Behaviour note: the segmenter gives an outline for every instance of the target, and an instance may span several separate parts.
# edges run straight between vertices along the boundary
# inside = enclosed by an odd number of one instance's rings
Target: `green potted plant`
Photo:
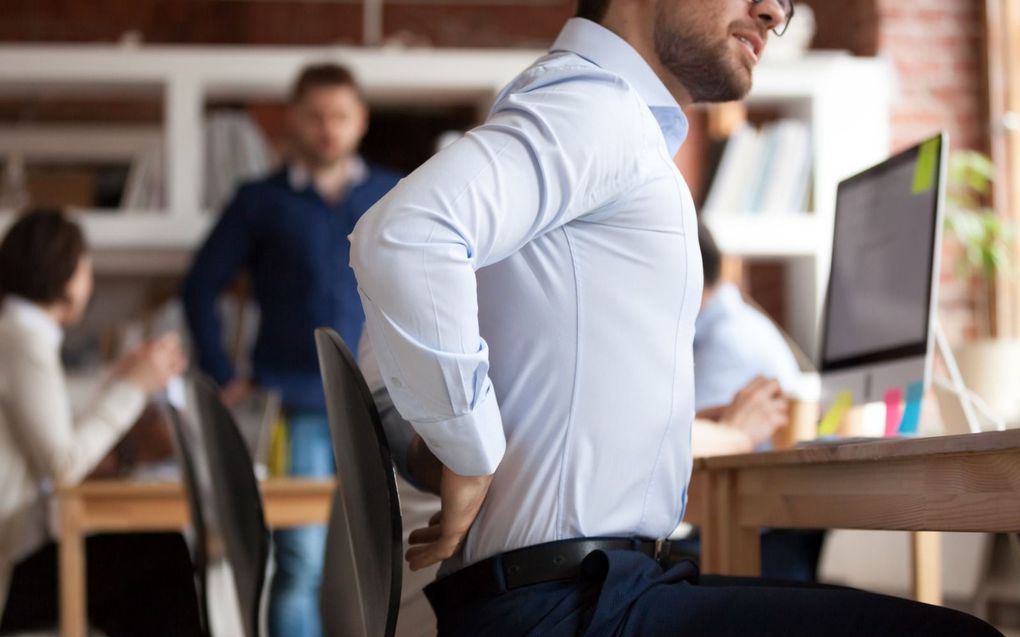
[[[954,350],[965,384],[988,404],[991,409],[1007,423],[1017,423],[1020,419],[1020,387],[1015,386],[1020,374],[1020,340],[1003,333],[996,321],[996,284],[1000,276],[1012,276],[1013,268],[1009,255],[1014,233],[1014,225],[989,206],[995,170],[992,162],[984,153],[962,149],[953,153],[950,159],[945,226],[947,237],[958,242],[962,250],[955,266],[958,276],[968,283],[975,312],[975,337],[963,343]],[[948,430],[963,432],[966,428],[958,407],[954,410],[946,400],[940,400],[944,420]]]

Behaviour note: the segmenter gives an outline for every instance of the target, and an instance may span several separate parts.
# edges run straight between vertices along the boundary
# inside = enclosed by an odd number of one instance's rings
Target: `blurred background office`
[[[179,290],[196,254],[241,183],[264,178],[287,165],[295,150],[288,124],[289,91],[300,69],[313,63],[343,63],[357,76],[370,115],[358,153],[366,162],[406,174],[428,158],[444,140],[481,122],[498,89],[543,52],[575,9],[575,0],[105,0],[101,2],[5,0],[0,25],[0,233],[31,205],[71,210],[88,238],[95,270],[95,295],[80,322],[67,328],[62,350],[73,396],[88,397],[101,369],[150,337],[173,331],[190,341]],[[949,218],[940,277],[939,318],[953,344],[967,383],[1014,427],[1020,414],[1020,279],[1015,274],[1020,248],[1012,226],[1020,216],[1020,11],[1014,0],[844,0],[809,0],[799,5],[788,35],[771,43],[746,102],[690,109],[691,132],[676,160],[722,253],[719,276],[722,295],[743,295],[788,337],[804,363],[817,354],[817,327],[828,266],[837,181],[944,128],[950,132],[953,154]],[[943,548],[946,602],[1020,628],[1020,575],[1003,537],[949,536]],[[894,532],[830,533],[821,557],[821,578],[904,596],[909,588],[908,539]],[[262,314],[249,272],[239,267],[218,290],[219,334],[233,377],[253,378],[251,355]],[[926,398],[922,430],[936,432],[962,423],[952,404],[936,392]],[[798,382],[782,379],[789,398],[818,399],[808,364]]]

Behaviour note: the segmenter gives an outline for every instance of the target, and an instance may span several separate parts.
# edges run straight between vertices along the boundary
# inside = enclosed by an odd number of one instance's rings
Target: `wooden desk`
[[[817,446],[773,452],[697,459],[692,477],[686,521],[701,527],[702,567],[707,574],[760,575],[760,529],[764,527],[933,531],[1020,532],[1020,430],[977,434]],[[937,534],[914,533],[914,598],[933,603],[940,603],[939,547]]]
[[[178,530],[188,526],[190,518],[186,497],[182,485],[177,482],[148,482],[124,480],[96,480],[57,490],[57,503],[59,532],[60,634],[64,637],[85,637],[87,633],[87,610],[85,565],[85,535],[97,532],[133,532]],[[327,523],[331,500],[336,483],[332,480],[269,479],[261,483],[265,514],[269,527],[285,527]]]

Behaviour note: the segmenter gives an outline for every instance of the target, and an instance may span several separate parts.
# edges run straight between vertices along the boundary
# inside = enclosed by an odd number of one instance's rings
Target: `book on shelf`
[[[145,211],[158,210],[165,207],[163,150],[163,145],[159,143],[153,143],[148,145],[137,154],[129,169],[124,191],[121,198],[120,208],[129,211]]]
[[[727,141],[702,209],[702,214],[711,215],[738,213],[758,214],[765,213],[797,213],[806,211],[812,164],[812,147],[809,127],[804,122],[794,119],[782,119],[765,125],[760,130],[749,124],[744,124],[737,128]]]
[[[218,211],[225,205],[242,181],[265,175],[272,166],[272,156],[268,142],[260,129],[248,114],[240,111],[216,111],[207,116],[204,125],[204,156],[203,177],[204,181],[203,204],[206,209]],[[165,208],[164,148],[161,143],[153,143],[138,153],[130,167],[120,206],[122,210],[135,211],[159,210]]]
[[[224,110],[210,113],[205,120],[205,181],[204,204],[206,209],[219,212],[226,204],[240,183],[265,174],[270,170],[272,162],[269,144],[261,130],[251,117],[245,112],[236,110]]]

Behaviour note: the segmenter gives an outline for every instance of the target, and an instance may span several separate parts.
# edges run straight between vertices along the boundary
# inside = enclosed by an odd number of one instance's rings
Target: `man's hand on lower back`
[[[410,549],[406,552],[406,558],[413,571],[423,569],[453,556],[460,548],[483,503],[492,480],[492,476],[467,477],[459,475],[444,467],[440,484],[441,511],[431,518],[429,526],[412,532],[409,538]]]

